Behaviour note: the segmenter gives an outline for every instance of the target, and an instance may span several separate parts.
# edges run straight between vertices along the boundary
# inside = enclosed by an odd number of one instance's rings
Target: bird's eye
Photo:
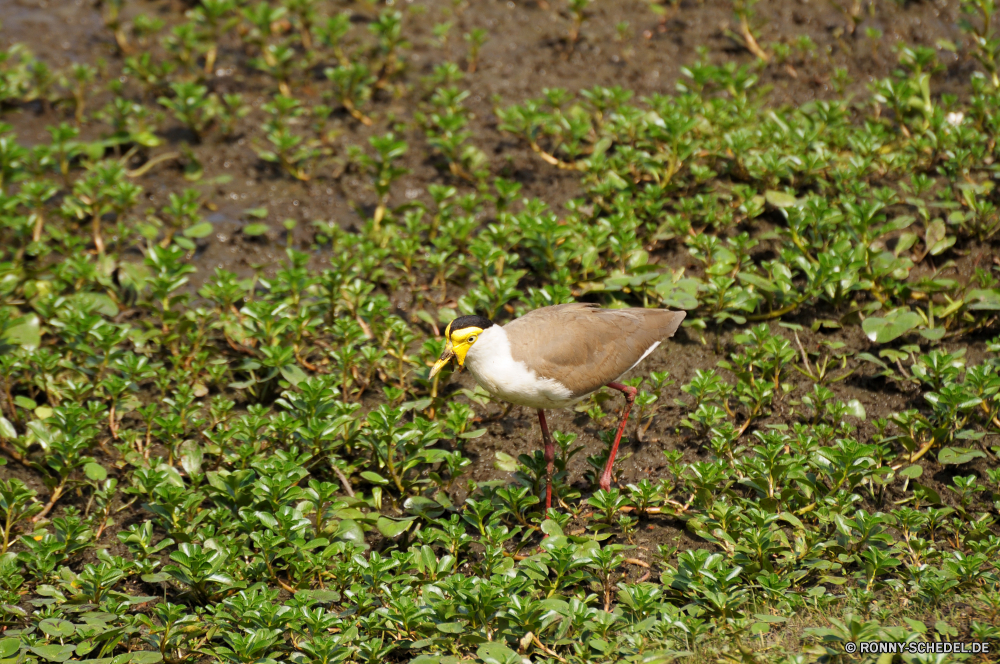
[[[468,337],[468,343],[472,343],[475,342],[476,338],[476,336],[475,335]]]

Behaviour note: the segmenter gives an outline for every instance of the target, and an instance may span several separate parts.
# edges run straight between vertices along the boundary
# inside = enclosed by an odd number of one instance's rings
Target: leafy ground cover
[[[0,661],[204,662],[737,662],[890,661],[845,653],[847,642],[980,640],[999,648],[1000,364],[997,160],[1000,128],[1000,20],[993,0],[946,3],[564,2],[131,2],[108,0],[96,6],[28,7],[5,1],[0,43]],[[595,491],[618,402],[604,393],[555,418],[558,508],[539,508],[544,466],[531,416],[490,402],[463,374],[427,378],[447,320],[471,312],[506,320],[530,308],[574,300],[688,310],[685,326],[630,382],[641,390],[613,489]],[[905,655],[893,662],[991,661],[992,655]]]

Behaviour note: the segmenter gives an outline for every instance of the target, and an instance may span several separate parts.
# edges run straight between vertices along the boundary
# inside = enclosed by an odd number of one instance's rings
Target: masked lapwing
[[[551,481],[555,449],[547,427],[544,410],[571,406],[605,386],[624,392],[626,402],[608,460],[599,480],[600,488],[609,489],[613,464],[637,390],[617,381],[654,351],[664,340],[673,336],[685,316],[685,312],[635,308],[625,309],[603,309],[591,304],[573,303],[539,308],[501,326],[482,316],[461,316],[450,322],[445,331],[447,347],[430,372],[432,377],[453,359],[468,369],[482,388],[498,399],[536,409],[542,433],[547,470],[546,507],[551,507]]]

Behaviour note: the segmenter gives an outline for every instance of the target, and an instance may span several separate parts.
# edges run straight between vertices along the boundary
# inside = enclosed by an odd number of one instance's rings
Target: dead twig
[[[334,472],[337,476],[342,486],[349,497],[354,497],[355,495],[348,478],[346,476],[338,467],[332,466]]]

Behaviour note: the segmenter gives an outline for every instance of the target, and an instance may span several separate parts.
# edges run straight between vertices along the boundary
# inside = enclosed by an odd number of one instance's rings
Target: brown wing
[[[629,309],[603,309],[591,304],[574,303],[540,308],[507,324],[503,329],[508,332],[513,359],[524,363],[541,377],[555,379],[564,385],[577,397],[585,395],[618,378],[628,371],[653,344],[672,336],[685,316],[685,312],[635,308]]]

